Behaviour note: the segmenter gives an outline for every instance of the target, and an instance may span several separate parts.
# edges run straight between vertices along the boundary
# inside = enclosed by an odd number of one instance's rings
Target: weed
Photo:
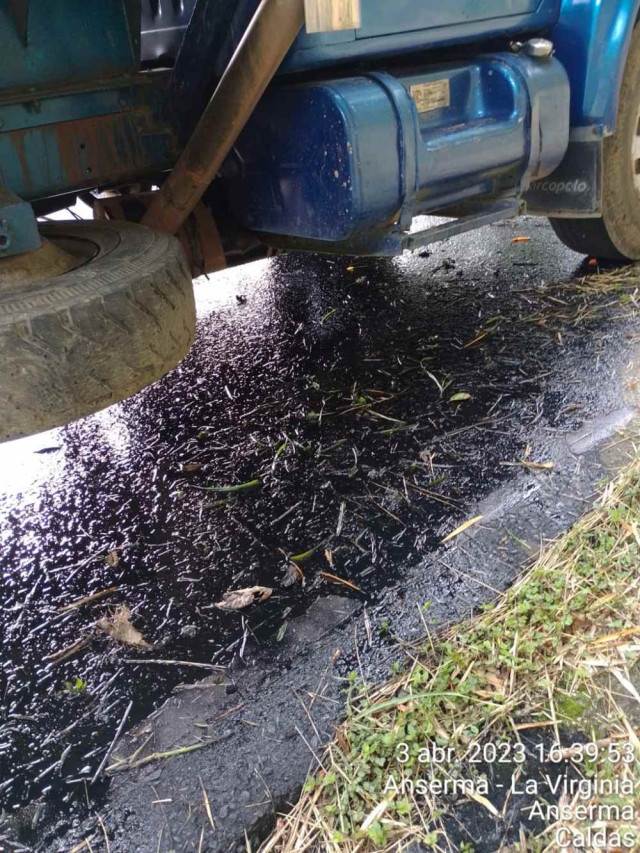
[[[83,695],[87,692],[88,684],[84,679],[78,676],[72,681],[68,680],[64,682],[64,688],[68,695],[73,698]]]

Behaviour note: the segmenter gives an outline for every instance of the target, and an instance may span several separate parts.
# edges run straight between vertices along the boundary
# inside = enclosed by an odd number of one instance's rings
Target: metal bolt
[[[524,46],[526,54],[532,57],[543,59],[547,59],[552,56],[554,49],[553,43],[550,40],[542,38],[534,38],[527,41]]]

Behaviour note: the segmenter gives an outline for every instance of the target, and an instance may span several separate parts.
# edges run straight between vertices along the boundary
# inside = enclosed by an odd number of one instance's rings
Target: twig
[[[327,770],[319,757],[307,740],[304,735],[296,725],[295,728],[297,732],[311,753],[313,757],[317,763],[322,769],[327,774]]]
[[[121,761],[117,764],[107,768],[107,772],[113,773],[128,770],[136,769],[158,760],[162,760],[192,752],[214,744],[217,741],[212,740],[177,748],[168,751],[153,753],[135,762]]]
[[[78,608],[86,604],[99,600],[112,594],[121,588],[118,586],[113,586],[90,595],[85,596],[59,608],[59,612],[62,613]]]
[[[220,493],[233,493],[261,487],[263,485],[262,481],[258,479],[255,479],[244,483],[236,485],[228,485],[218,486],[200,487],[194,486],[192,487],[204,491],[210,491]]]
[[[201,786],[203,795],[205,811],[212,830],[215,831],[216,828],[212,813],[209,798],[201,778],[199,775],[199,779]],[[203,830],[204,833],[204,827]]]
[[[62,662],[73,656],[91,643],[91,637],[85,637],[50,655],[46,659],[52,664],[57,664]]]
[[[103,832],[104,836],[106,849],[106,853],[110,853],[110,845],[108,837],[104,823],[102,818],[98,813],[96,816],[99,822]]]
[[[506,597],[506,593],[482,581],[474,575],[471,575],[446,563],[441,559],[437,558],[437,561],[447,569],[452,572],[464,578],[480,585],[502,598]]]
[[[356,585],[351,582],[337,576],[328,572],[320,571],[318,575],[331,582],[342,585],[356,591],[361,592],[361,589]]]
[[[131,700],[125,711],[114,737],[94,775],[91,780],[90,785],[93,785],[99,777],[107,762],[115,745],[123,730],[133,705],[133,700]]]
[[[68,853],[79,853],[84,849],[91,849],[90,844],[90,839],[94,837],[89,835],[89,838],[84,840],[72,848]]]
[[[192,662],[180,660],[145,659],[132,659],[126,658],[121,661],[125,663],[138,664],[163,665],[169,665],[193,667],[217,671],[225,671],[225,667],[217,665],[199,662]]]

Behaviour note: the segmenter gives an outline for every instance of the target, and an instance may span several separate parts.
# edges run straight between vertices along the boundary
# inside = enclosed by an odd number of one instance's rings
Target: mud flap
[[[570,142],[565,157],[559,166],[549,175],[542,180],[534,181],[523,197],[527,205],[527,211],[532,214],[554,217],[599,217],[601,213],[602,191],[602,140]]]

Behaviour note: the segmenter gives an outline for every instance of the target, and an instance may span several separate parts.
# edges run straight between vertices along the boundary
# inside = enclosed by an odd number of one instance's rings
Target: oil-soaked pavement
[[[562,248],[544,222],[531,219],[492,227],[396,260],[333,259],[290,254],[197,283],[200,320],[197,344],[178,370],[132,400],[64,429],[0,446],[0,525],[4,554],[0,607],[3,640],[0,704],[0,796],[10,816],[0,840],[38,850],[70,849],[71,843],[53,841],[70,830],[75,842],[83,837],[78,822],[99,808],[108,821],[112,850],[226,849],[249,819],[243,810],[254,795],[245,781],[211,779],[212,786],[229,791],[214,807],[218,836],[200,835],[200,823],[179,835],[175,816],[160,819],[160,839],[139,816],[146,802],[171,803],[174,795],[141,796],[138,809],[131,786],[154,785],[160,777],[123,772],[111,794],[103,778],[89,786],[131,700],[127,728],[139,723],[177,688],[208,674],[201,669],[151,660],[228,665],[244,678],[215,691],[189,690],[189,719],[213,719],[252,698],[268,732],[263,750],[282,751],[268,707],[279,708],[278,687],[266,689],[264,679],[296,669],[303,647],[365,602],[363,661],[344,653],[334,663],[337,676],[360,666],[378,676],[392,654],[379,622],[392,616],[393,633],[406,636],[421,629],[415,604],[430,601],[441,620],[464,612],[511,579],[523,543],[556,532],[579,513],[603,469],[600,459],[583,452],[632,418],[636,324],[630,294],[543,287],[591,271],[581,257]],[[534,503],[514,525],[480,531],[476,547],[433,562],[441,538],[481,507],[485,520],[529,495]],[[96,621],[124,603],[151,650],[123,649],[95,629]],[[240,613],[226,613],[214,607],[225,591],[259,584],[275,589],[269,601]],[[179,730],[184,713],[178,710],[164,735],[156,729],[153,749],[170,749],[195,740]],[[279,788],[284,797],[304,778],[306,759],[293,760],[297,744],[287,743],[289,771]],[[333,703],[317,726],[327,735],[335,718],[340,683],[332,676]],[[67,610],[63,607],[105,589],[111,594]],[[193,753],[200,773],[210,773],[204,751]],[[518,465],[521,460],[555,463],[554,470]],[[307,662],[307,672],[316,685],[323,667]],[[303,755],[320,746],[312,728]],[[209,490],[249,483],[239,491]],[[238,724],[219,739],[239,736]],[[185,775],[200,789],[193,767]],[[254,737],[256,716],[245,726]],[[332,647],[339,630],[324,639]],[[266,810],[279,798],[269,793]]]

